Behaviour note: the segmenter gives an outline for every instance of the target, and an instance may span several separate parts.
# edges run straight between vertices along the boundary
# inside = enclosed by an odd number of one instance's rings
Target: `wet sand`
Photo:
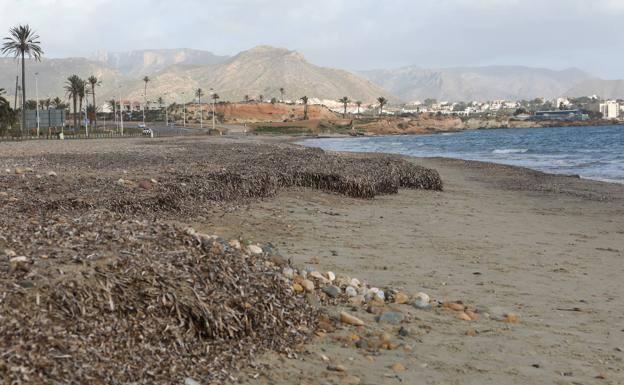
[[[394,307],[408,316],[403,325],[378,325],[362,308],[349,310],[368,323],[362,331],[346,326],[306,347],[297,360],[268,356],[263,360],[273,366],[273,370],[246,373],[260,376],[247,382],[253,384],[317,384],[350,383],[377,384],[553,384],[624,383],[624,220],[624,186],[550,175],[513,167],[446,159],[414,159],[419,164],[437,169],[445,182],[445,192],[409,191],[365,201],[305,190],[282,193],[277,199],[256,203],[206,224],[218,233],[272,241],[298,265],[344,273],[382,287],[397,288],[411,294],[422,291],[439,300],[460,300],[491,314],[512,312],[520,316],[518,324],[507,324],[484,317],[474,322],[459,321],[452,312],[440,310],[423,311],[404,305]],[[389,332],[400,347],[374,355],[336,338],[375,333]],[[329,363],[346,366],[344,374],[325,370]],[[396,373],[389,367],[400,362],[408,370]],[[409,331],[407,338],[396,335],[401,326]]]

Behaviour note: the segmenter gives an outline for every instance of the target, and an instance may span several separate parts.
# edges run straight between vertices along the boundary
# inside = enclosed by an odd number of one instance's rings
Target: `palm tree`
[[[343,118],[345,118],[347,113],[347,106],[350,102],[349,98],[345,96],[346,97],[342,97],[344,98],[339,99],[339,102],[343,104],[344,111],[343,114]]]
[[[359,117],[360,113],[360,110],[362,103],[361,101],[357,101],[355,102],[357,106],[357,114]]]
[[[51,102],[54,107],[54,108],[59,109],[63,109],[65,106],[62,100],[57,96]]]
[[[304,120],[307,120],[308,118],[308,100],[309,100],[307,96],[303,96],[300,100],[303,102],[304,106]]]
[[[91,87],[91,91],[93,104],[94,108],[96,106],[96,102],[95,85],[99,86],[101,83],[98,79],[98,78],[92,75],[87,80]],[[95,128],[97,128],[97,108],[93,111],[96,111],[94,115],[94,124]]]
[[[203,128],[203,110],[201,102],[201,97],[204,96],[203,90],[200,88],[199,88],[195,91],[195,95],[198,97],[198,101],[200,110],[200,128]]]
[[[65,87],[64,87],[68,96],[72,99],[73,104],[73,108],[74,114],[73,119],[74,125],[73,123],[74,130],[77,126],[77,99],[80,93],[81,85],[82,80],[76,75],[71,75],[67,80]]]
[[[284,96],[285,90],[283,87],[280,87],[279,92],[280,90],[281,100],[280,100],[283,104],[284,100]]]
[[[259,101],[262,103],[264,99],[264,97],[261,93],[261,95],[259,95]]]
[[[147,76],[146,76],[142,79],[145,84],[144,85],[144,96],[143,115],[143,124],[145,124],[145,106],[147,103],[147,87],[148,83],[152,80]]]
[[[379,97],[377,100],[380,106],[380,111],[379,115],[382,116],[383,114],[383,108],[387,103],[388,102],[386,98],[382,97]]]
[[[85,99],[86,95],[86,86],[87,82],[84,80],[79,78],[78,87],[79,85],[78,93],[77,95],[79,99],[79,109],[80,115],[82,120],[82,110],[83,100]],[[80,125],[81,126],[83,122],[82,121],[81,120]]]
[[[26,25],[19,25],[10,29],[9,32],[9,37],[4,38],[5,42],[2,46],[1,52],[5,55],[13,55],[16,59],[21,57],[22,87],[22,102],[24,106],[26,102],[25,64],[25,58],[26,54],[29,58],[33,58],[37,61],[41,61],[41,57],[44,53],[40,46],[39,37],[30,27],[27,23]],[[25,128],[26,122],[26,113],[25,108],[22,108],[22,124],[20,130],[20,135]]]

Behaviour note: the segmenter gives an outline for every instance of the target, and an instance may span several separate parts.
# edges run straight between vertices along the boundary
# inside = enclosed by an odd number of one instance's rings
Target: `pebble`
[[[341,365],[328,365],[327,368],[327,370],[331,371],[340,372],[345,372],[346,370],[347,369],[343,366]]]
[[[323,283],[330,283],[330,281],[321,274],[321,273],[317,271],[313,271],[309,273],[309,276]]]
[[[460,312],[457,316],[458,319],[466,321],[472,321],[471,317],[469,316],[464,312]]]
[[[351,297],[355,297],[359,294],[357,294],[357,290],[353,287],[352,286],[348,286],[347,288],[346,286],[345,293],[346,293],[348,297],[353,298]]]
[[[356,288],[361,286],[361,282],[356,278],[352,278],[349,283],[351,286],[356,287]]]
[[[242,247],[240,241],[235,239],[231,240],[228,243],[230,247],[237,250],[241,250]]]
[[[247,246],[247,251],[253,255],[261,255],[263,252],[262,248],[256,245],[251,245]]]
[[[405,304],[409,302],[409,296],[403,293],[399,292],[400,293],[395,294],[394,299],[394,303],[399,304]]]
[[[293,279],[295,275],[295,271],[293,268],[289,267],[284,267],[282,271],[283,276],[289,279]]]
[[[15,168],[15,174],[18,175],[24,174],[25,170],[24,172],[24,169],[20,168]]]
[[[53,171],[49,171],[47,174],[48,177],[56,177],[57,175],[57,173]]]
[[[301,293],[305,290],[304,289],[300,284],[296,283],[295,282],[292,286],[293,291],[295,291],[297,293]]]
[[[200,383],[192,378],[188,377],[184,379],[184,385],[200,385]]]
[[[403,327],[401,327],[398,332],[398,335],[402,337],[406,337],[410,335],[409,330]]]
[[[405,317],[403,313],[399,312],[392,311],[388,311],[383,313],[377,317],[377,322],[382,323],[386,323],[396,325],[400,324],[404,319]]]
[[[357,296],[351,297],[349,299],[349,303],[354,306],[361,306],[365,301],[364,297],[360,295],[355,295]]]
[[[341,294],[341,290],[339,287],[332,285],[322,288],[324,289],[321,290],[330,297],[332,298],[336,298]]]
[[[341,312],[340,315],[340,321],[343,323],[355,326],[363,326],[365,323],[363,321],[356,317],[350,314],[345,312]]]
[[[11,258],[16,257],[17,255],[15,251],[11,249],[5,249],[4,252],[6,257]]]
[[[403,364],[399,363],[395,363],[391,368],[394,372],[398,373],[401,372],[405,372],[406,370],[405,366]]]
[[[329,271],[326,274],[328,279],[329,279],[330,282],[334,282],[336,280],[336,276],[333,272]]]
[[[315,286],[313,282],[311,280],[307,279],[303,279],[301,282],[301,286],[308,292],[313,292],[315,288]]]
[[[151,181],[147,180],[140,180],[138,184],[139,187],[146,190],[149,190],[153,188],[153,185]]]
[[[454,303],[456,302],[448,303],[446,302],[442,305],[446,308],[450,309],[454,311],[462,311],[462,313],[465,309],[465,305],[464,305],[460,303]]]

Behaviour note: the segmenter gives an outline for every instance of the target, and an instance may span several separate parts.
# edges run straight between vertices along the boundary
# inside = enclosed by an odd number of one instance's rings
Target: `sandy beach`
[[[398,194],[359,199],[307,188],[286,188],[274,196],[237,205],[217,205],[185,224],[183,216],[171,220],[226,239],[245,239],[261,243],[271,242],[294,266],[350,275],[379,288],[393,289],[412,296],[419,292],[427,293],[434,301],[449,303],[459,301],[477,311],[474,321],[460,320],[457,312],[438,305],[425,311],[408,304],[385,304],[369,312],[365,306],[314,304],[328,314],[334,330],[317,330],[311,342],[296,347],[296,354],[266,353],[256,357],[256,365],[242,368],[228,380],[234,383],[257,384],[553,384],[624,384],[624,285],[624,186],[540,173],[515,167],[440,158],[409,161],[438,171],[444,183],[444,191],[400,190]],[[194,145],[227,143],[233,145],[250,141],[261,145],[287,141],[283,138],[215,138],[200,137],[171,139],[99,140],[69,143],[43,142],[0,144],[2,167],[55,165],[60,176],[71,170],[62,159],[93,153],[111,160],[119,154],[164,154],[172,159]],[[118,160],[114,167],[88,170],[99,180],[136,179],[137,174]],[[358,328],[332,321],[340,311],[346,311],[366,322]],[[380,312],[400,314],[398,322],[376,322]],[[508,313],[517,316],[510,322],[501,321]],[[13,180],[3,179],[5,187]],[[376,343],[386,341],[385,349]],[[162,168],[162,175],[172,171]]]

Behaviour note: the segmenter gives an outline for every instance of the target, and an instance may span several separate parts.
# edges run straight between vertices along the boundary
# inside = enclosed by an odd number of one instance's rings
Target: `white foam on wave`
[[[491,152],[494,154],[507,154],[522,153],[526,153],[530,150],[528,149],[497,149]]]

